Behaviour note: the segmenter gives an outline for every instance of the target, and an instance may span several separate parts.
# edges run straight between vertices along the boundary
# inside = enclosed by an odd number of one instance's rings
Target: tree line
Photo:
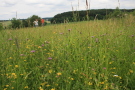
[[[99,19],[97,20],[102,20],[110,18],[118,18],[126,16],[126,14],[133,12],[135,13],[135,9],[119,9],[117,6],[116,9],[94,9],[90,10],[76,11],[72,11],[61,13],[56,15],[51,19],[51,23],[61,23],[70,22],[81,21],[92,20]]]
[[[38,22],[38,25],[41,26],[41,17],[40,17],[37,15],[31,15],[33,16],[26,18],[28,19],[22,19],[12,18],[11,20],[11,24],[5,27],[4,28],[1,22],[0,25],[0,30],[8,28],[9,29],[13,28],[12,29],[20,28],[29,27],[33,27],[34,25],[33,21],[34,22],[37,18]],[[46,23],[48,22],[44,22],[44,25],[48,24]]]
[[[12,28],[16,28],[27,27],[33,27],[35,25],[33,23],[37,18],[39,26],[41,26],[41,17],[40,17],[36,15],[32,15],[32,16],[27,18],[27,19],[22,20],[18,19],[15,18],[11,19],[11,24],[12,22],[11,26]],[[47,24],[45,21],[45,26]]]

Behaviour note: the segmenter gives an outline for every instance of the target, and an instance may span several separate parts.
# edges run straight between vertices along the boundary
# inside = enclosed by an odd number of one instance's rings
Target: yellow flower
[[[45,90],[41,87],[39,87],[39,90]]]
[[[48,83],[46,82],[39,84],[43,86]]]
[[[94,60],[93,58],[92,60]]]
[[[109,64],[112,64],[114,62],[109,62]]]
[[[55,88],[50,89],[53,90],[55,90]]]
[[[59,72],[60,73],[57,73],[58,76],[63,74]]]
[[[9,59],[14,59],[11,57],[9,57]]]
[[[74,80],[74,78],[71,78],[71,80]]]
[[[11,73],[11,75],[16,76],[16,74],[15,73]]]
[[[17,68],[20,66],[16,65],[14,66]]]
[[[6,87],[9,87],[9,85],[6,85]]]
[[[11,89],[14,89],[14,87],[11,87]]]
[[[90,82],[88,82],[88,85],[92,85],[92,83]]]
[[[133,73],[133,70],[130,69],[129,72],[132,73]]]
[[[116,67],[112,68],[115,69],[116,69]]]
[[[119,79],[122,79],[121,75],[120,77],[119,75]]]
[[[40,46],[38,46],[38,48],[43,48]]]
[[[28,88],[28,86],[23,87],[26,88]]]
[[[68,61],[65,62],[68,63]]]
[[[52,70],[47,71],[50,73],[52,73]]]
[[[46,85],[48,87],[51,85]]]
[[[29,48],[29,46],[26,46],[26,48]]]
[[[4,90],[7,90],[7,88],[4,88]]]
[[[104,82],[100,82],[100,84],[104,84]]]

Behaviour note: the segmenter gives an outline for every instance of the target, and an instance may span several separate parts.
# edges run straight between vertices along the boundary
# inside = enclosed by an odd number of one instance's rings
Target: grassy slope
[[[0,81],[0,89],[13,89],[17,90],[21,89],[21,90],[25,89],[34,90],[40,89],[51,90],[90,90],[94,89],[98,90],[107,89],[117,89],[121,90],[126,89],[131,89],[131,90],[135,88],[133,84],[135,77],[134,73],[135,65],[135,45],[134,43],[135,39],[134,35],[135,35],[134,29],[135,19],[134,17],[128,17],[125,19],[112,19],[104,21],[97,21],[83,22],[51,25],[43,27],[22,29],[16,30],[6,30],[1,32],[0,36],[1,40],[0,45],[1,49],[0,56],[1,57],[0,64],[1,69],[0,74],[1,72]]]

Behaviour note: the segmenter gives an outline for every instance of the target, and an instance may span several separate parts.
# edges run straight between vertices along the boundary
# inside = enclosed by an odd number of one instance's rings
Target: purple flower
[[[96,38],[96,42],[99,42],[99,40],[100,39]]]
[[[93,72],[95,69],[92,68]]]
[[[33,53],[36,51],[34,50],[30,51]]]
[[[20,54],[20,56],[24,56],[24,54]]]
[[[53,58],[49,57],[48,60],[51,60]]]
[[[10,40],[12,40],[12,38],[7,39]]]
[[[43,46],[44,46],[44,44],[40,45]]]
[[[71,31],[71,29],[68,29],[68,31]]]
[[[94,38],[94,36],[90,36],[93,38]]]
[[[61,33],[59,34],[63,34],[65,33]]]

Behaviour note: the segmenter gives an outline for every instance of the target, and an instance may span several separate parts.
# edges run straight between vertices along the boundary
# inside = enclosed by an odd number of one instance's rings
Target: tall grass
[[[96,20],[94,21],[87,21],[72,23],[59,24],[42,27],[34,28],[30,28],[15,30],[4,30],[0,32],[0,69],[1,67],[0,74],[0,90],[61,90],[107,90],[111,89],[118,90],[131,90],[135,89],[134,85],[135,79],[135,75],[134,71],[135,67],[135,25],[134,27],[135,21],[135,17],[130,16],[124,19],[112,19],[101,21]]]

